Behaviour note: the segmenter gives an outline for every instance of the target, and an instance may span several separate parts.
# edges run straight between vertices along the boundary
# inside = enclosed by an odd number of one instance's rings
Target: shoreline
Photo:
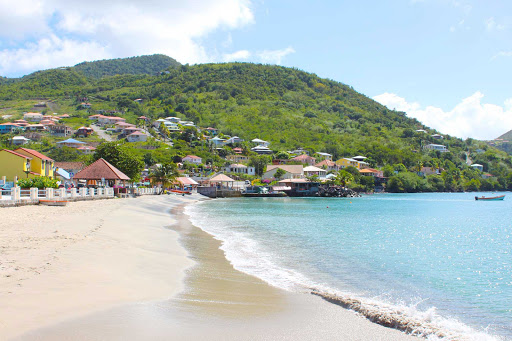
[[[182,251],[178,257],[187,259],[186,266],[181,268],[181,283],[174,286],[174,291],[160,294],[153,292],[155,297],[147,299],[138,299],[134,297],[127,303],[112,305],[106,310],[96,310],[75,316],[70,316],[26,333],[15,340],[52,340],[61,339],[84,340],[144,340],[148,339],[166,340],[170,337],[177,340],[204,339],[221,340],[247,340],[288,339],[308,340],[312,339],[389,340],[417,340],[418,338],[372,322],[352,311],[327,302],[318,297],[309,294],[288,292],[271,286],[262,280],[234,269],[220,249],[221,242],[192,224],[183,210],[184,204],[176,204],[169,217],[169,207],[165,211],[168,221],[175,221],[174,225],[166,224],[165,232],[174,236],[174,240]],[[169,200],[162,200],[161,204],[165,205]]]

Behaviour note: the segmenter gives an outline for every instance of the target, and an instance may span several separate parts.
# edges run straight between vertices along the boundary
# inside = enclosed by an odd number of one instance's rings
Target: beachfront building
[[[23,136],[16,136],[12,138],[11,141],[12,144],[17,146],[24,145],[30,142],[31,140]]]
[[[233,186],[235,182],[235,180],[221,173],[216,175],[209,179],[204,182],[208,186],[214,186],[218,188],[231,189],[233,189]]]
[[[241,164],[231,164],[229,165],[224,167],[224,171],[228,173],[233,173],[251,175],[255,176],[255,167],[252,167]]]
[[[174,183],[175,186],[182,190],[188,190],[186,189],[196,190],[199,183],[192,179],[193,178],[185,177],[177,177]]]
[[[32,149],[24,148],[19,148],[13,151],[31,158],[30,163],[30,169],[34,176],[44,176],[52,178],[54,177],[54,160],[39,152]]]
[[[381,178],[383,177],[383,172],[372,168],[365,168],[363,169],[359,169],[360,174],[364,176],[369,176]]]
[[[4,149],[0,151],[0,177],[5,176],[7,181],[14,181],[21,178],[34,177],[34,174],[31,174],[31,162],[32,157],[15,152],[11,150]]]
[[[299,179],[304,178],[304,169],[302,165],[267,165],[266,172],[263,174],[262,179],[274,179],[276,173],[278,169],[282,169],[285,173],[285,174],[281,176],[281,179]]]
[[[186,155],[182,160],[182,162],[186,163],[190,163],[198,165],[202,163],[202,158],[199,157],[194,155]]]
[[[80,171],[85,168],[85,164],[82,162],[56,162],[54,163],[56,168],[65,170],[70,176],[71,179]]]
[[[302,162],[300,163],[311,165],[309,166],[316,164],[316,159],[306,154],[301,154],[303,155],[300,155],[290,159],[290,161],[291,161]]]
[[[448,152],[449,151],[445,145],[435,144],[428,144],[423,147],[425,151],[426,150],[431,150],[438,151],[442,153],[444,152]]]
[[[68,139],[63,141],[61,141],[56,143],[59,148],[60,148],[64,146],[72,148],[78,148],[86,144],[84,142],[71,138]]]
[[[41,113],[37,113],[27,112],[29,113],[25,113],[23,117],[24,120],[34,122],[39,122],[43,120],[43,116]]]
[[[99,185],[108,185],[109,187],[113,187],[121,184],[125,185],[125,182],[130,180],[130,178],[118,169],[102,158],[101,158],[96,161],[74,175],[74,180],[80,182],[80,179],[88,185],[94,186]]]
[[[314,176],[318,176],[320,178],[325,178],[327,174],[327,171],[321,168],[320,168],[313,166],[307,166],[306,168],[305,166],[303,170],[305,178],[306,177]]]

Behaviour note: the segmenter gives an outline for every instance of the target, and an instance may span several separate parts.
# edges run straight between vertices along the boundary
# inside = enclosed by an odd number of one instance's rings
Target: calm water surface
[[[437,315],[445,317],[447,329],[458,321],[480,331],[512,340],[512,193],[502,202],[489,202],[475,201],[472,193],[436,194],[381,194],[349,199],[331,198],[258,198],[211,200],[187,208],[193,223],[223,241],[223,251],[236,268],[257,276],[274,285],[290,290],[304,290],[308,287],[320,287],[399,306],[413,307],[415,311],[423,312],[435,306]]]

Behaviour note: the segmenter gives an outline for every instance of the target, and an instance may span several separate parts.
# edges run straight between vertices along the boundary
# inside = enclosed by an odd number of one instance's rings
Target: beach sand
[[[219,248],[220,242],[190,223],[179,204],[197,199],[191,197],[157,196],[131,199],[79,203],[66,208],[65,219],[39,207],[25,208],[27,216],[50,220],[57,217],[67,223],[55,228],[65,237],[61,244],[43,247],[53,243],[50,232],[41,235],[42,241],[31,247],[31,255],[42,253],[54,258],[50,266],[41,265],[38,275],[32,274],[18,286],[21,275],[16,280],[9,277],[10,294],[2,292],[2,299],[8,296],[8,304],[0,307],[0,317],[3,322],[0,335],[9,336],[14,340],[327,340],[418,340],[396,330],[377,325],[350,311],[308,294],[287,292],[270,286],[257,278],[235,270]],[[2,249],[9,248],[12,259],[19,264],[29,258],[25,252],[10,247],[7,241]],[[23,235],[39,234],[44,224],[24,231]],[[77,226],[69,230],[64,226],[71,226],[71,220]],[[57,248],[56,255],[48,251]],[[168,212],[174,206],[172,217]]]

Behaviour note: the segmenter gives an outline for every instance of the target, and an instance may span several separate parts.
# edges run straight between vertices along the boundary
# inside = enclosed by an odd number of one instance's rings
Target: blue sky
[[[59,0],[0,0],[0,75],[15,77],[41,69],[74,64],[82,61],[157,53],[165,53],[183,63],[238,61],[277,64],[299,68],[349,85],[393,109],[400,110],[443,132],[462,137],[492,139],[512,128],[512,1],[435,0],[327,1],[196,0],[192,1],[152,0],[145,1],[121,0],[79,2]]]

